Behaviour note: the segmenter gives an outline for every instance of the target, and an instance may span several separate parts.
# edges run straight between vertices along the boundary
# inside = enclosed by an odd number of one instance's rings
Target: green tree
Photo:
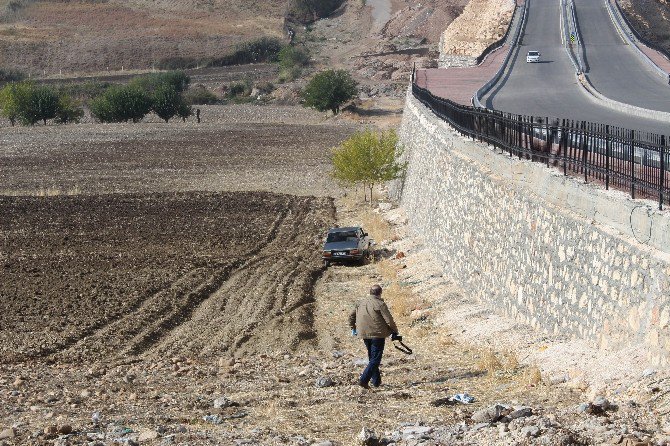
[[[27,89],[19,97],[18,105],[19,107],[19,120],[25,125],[33,125],[41,120],[46,126],[46,121],[56,117],[59,105],[59,99],[58,95],[53,88],[46,86],[42,86],[36,87],[31,84],[27,84]]]
[[[178,114],[179,106],[184,100],[170,84],[165,84],[158,87],[154,92],[152,98],[152,111],[167,123],[173,117]]]
[[[180,94],[187,90],[190,83],[190,77],[182,71],[169,71],[167,72],[146,74],[133,79],[130,84],[143,90],[149,94],[153,94],[156,90],[165,85],[169,85],[173,87],[176,92]]]
[[[147,92],[135,85],[131,84],[123,86],[113,86],[109,88],[101,95],[92,100],[90,106],[91,112],[95,118],[102,122],[137,122],[144,118],[151,110],[152,104],[151,98]]]
[[[340,106],[357,95],[357,84],[346,70],[328,70],[319,73],[314,76],[302,92],[303,99],[306,106],[315,108],[320,111],[330,110],[335,114],[339,113]]]
[[[59,97],[58,109],[56,113],[55,121],[60,124],[66,124],[71,122],[78,123],[84,115],[84,111],[79,102],[72,99],[69,95],[61,94]]]
[[[19,118],[20,108],[19,104],[27,94],[28,85],[23,83],[17,84],[9,84],[0,89],[0,115],[1,115],[9,120],[13,127]]]
[[[193,111],[192,106],[183,101],[179,103],[177,110],[177,114],[185,123],[185,120],[193,114]]]
[[[345,186],[363,185],[364,193],[368,188],[370,192],[370,202],[372,203],[373,186],[402,177],[408,163],[400,161],[404,149],[399,145],[397,135],[394,130],[378,133],[368,130],[364,131],[356,133],[346,140],[338,147],[333,150],[332,159],[333,164],[332,177]],[[367,193],[364,197],[367,201]]]

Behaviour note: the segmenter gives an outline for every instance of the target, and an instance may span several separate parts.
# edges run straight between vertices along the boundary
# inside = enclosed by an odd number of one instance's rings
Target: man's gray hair
[[[370,294],[373,295],[378,296],[382,294],[382,288],[380,285],[376,284],[370,288]]]

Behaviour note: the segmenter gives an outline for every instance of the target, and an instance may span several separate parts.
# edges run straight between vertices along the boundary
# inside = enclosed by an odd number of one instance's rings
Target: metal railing
[[[562,120],[520,115],[462,105],[434,95],[428,90],[412,83],[412,92],[415,97],[463,135],[485,142],[513,156],[538,162],[561,169],[564,174],[583,178],[586,182],[599,183],[608,189],[613,188],[630,192],[632,198],[643,198],[658,199],[659,209],[670,200],[670,151],[667,147],[666,136],[582,121]]]

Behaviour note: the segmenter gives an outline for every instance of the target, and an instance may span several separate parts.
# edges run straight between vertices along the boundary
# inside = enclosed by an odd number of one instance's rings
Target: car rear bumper
[[[359,261],[364,257],[362,253],[357,255],[351,255],[329,256],[324,256],[322,257],[324,261],[333,262],[343,262]]]

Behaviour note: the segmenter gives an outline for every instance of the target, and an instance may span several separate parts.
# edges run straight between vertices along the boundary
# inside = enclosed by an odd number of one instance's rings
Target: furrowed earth
[[[174,121],[167,125],[153,118],[137,124],[0,127],[0,446],[29,445],[320,445],[615,445],[662,445],[670,394],[670,380],[652,370],[633,383],[610,378],[601,386],[594,386],[585,373],[612,376],[630,364],[568,345],[510,321],[504,321],[462,291],[432,260],[430,249],[413,236],[401,209],[382,198],[377,208],[363,202],[360,192],[341,190],[330,178],[330,150],[362,126],[343,116],[334,118],[293,106],[202,106],[202,123]],[[367,392],[355,384],[366,361],[362,342],[350,335],[346,319],[353,304],[374,282],[383,284],[385,298],[414,354],[408,357],[386,346],[382,387]],[[321,267],[320,248],[326,229],[333,225],[363,225],[377,241],[375,261],[365,265]],[[464,392],[475,397],[472,404],[451,403],[448,398]],[[589,360],[569,371],[564,363],[575,353]],[[539,360],[537,354],[554,349],[562,352]],[[491,345],[510,347],[493,351]]]

